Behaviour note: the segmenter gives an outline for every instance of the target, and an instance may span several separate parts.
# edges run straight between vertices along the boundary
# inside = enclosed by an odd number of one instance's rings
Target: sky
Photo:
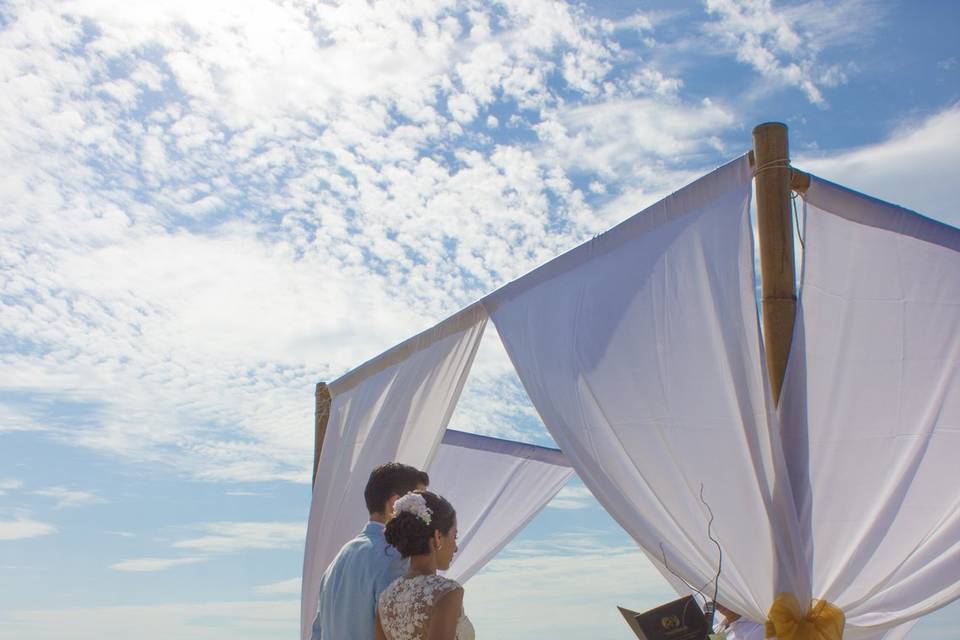
[[[313,448],[313,387],[330,380],[749,149],[753,125],[774,119],[789,125],[794,166],[960,227],[955,198],[960,150],[960,4],[948,2],[734,0],[564,3],[547,0],[359,2],[165,0],[156,2],[2,0],[0,10],[0,639],[14,639],[252,639],[295,638]],[[629,638],[614,605],[643,610],[671,598],[673,593],[576,479],[467,587],[466,608],[481,638]],[[493,330],[488,332],[451,427],[546,445],[551,442],[514,375]],[[956,603],[918,623],[910,639],[957,638],[960,608]]]

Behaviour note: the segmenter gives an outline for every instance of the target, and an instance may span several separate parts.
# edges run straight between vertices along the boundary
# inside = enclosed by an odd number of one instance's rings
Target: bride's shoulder
[[[457,581],[438,575],[430,575],[427,581],[429,590],[433,593],[434,598],[438,598],[448,593],[463,588]]]
[[[454,588],[462,588],[461,584],[455,580],[444,577],[443,578],[444,582]]]

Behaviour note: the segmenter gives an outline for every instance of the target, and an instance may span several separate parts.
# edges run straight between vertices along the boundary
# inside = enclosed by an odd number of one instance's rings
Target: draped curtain
[[[454,409],[479,344],[488,317],[481,306],[474,305],[351,372],[330,385],[331,399],[330,414],[315,480],[307,532],[301,595],[301,640],[308,640],[316,613],[320,580],[324,571],[341,546],[357,534],[367,520],[363,491],[371,470],[379,464],[394,460],[424,469],[432,458]]]
[[[445,429],[469,371],[487,318],[483,307],[476,305],[367,363],[331,384],[330,416],[319,463],[308,525],[301,597],[301,639],[310,638],[322,574],[341,546],[357,534],[367,520],[362,493],[371,468],[394,459],[429,471],[432,490],[445,496],[457,508],[460,550],[446,575],[461,581],[467,580],[504,546],[551,500],[574,473],[564,455],[557,450]]]
[[[429,468],[432,487],[446,497],[457,510],[458,538],[458,552],[445,576],[464,582],[476,573],[520,531],[560,490],[574,473],[564,455],[558,450],[449,430],[444,435],[443,442]]]
[[[762,620],[777,591],[806,592],[809,582],[799,555],[795,514],[778,437],[769,425],[755,298],[749,216],[751,171],[744,157],[693,183],[617,227],[493,294],[485,303],[518,374],[549,431],[600,503],[651,557],[661,559],[689,583],[699,587],[714,577],[720,557],[707,532],[708,504],[715,516],[711,532],[724,546],[720,591],[728,605],[755,620]]]
[[[814,178],[805,198],[804,267],[795,334],[781,401],[783,439],[804,543],[804,557],[811,566],[813,595],[838,605],[847,614],[846,638],[855,639],[930,612],[960,597],[960,497],[956,470],[960,444],[960,231],[907,210]]]
[[[742,158],[703,178],[618,227],[499,290],[484,301],[519,376],[548,429],[592,493],[665,573],[667,565],[692,588],[708,583],[719,561],[705,526],[712,510],[712,531],[724,550],[719,601],[755,620],[764,621],[779,593],[793,594],[805,612],[812,599],[825,599],[846,613],[845,637],[852,640],[903,635],[913,620],[960,597],[960,497],[950,480],[960,451],[960,231],[815,178],[806,196],[805,255],[798,319],[780,409],[772,411],[758,326],[748,208],[751,174]]]

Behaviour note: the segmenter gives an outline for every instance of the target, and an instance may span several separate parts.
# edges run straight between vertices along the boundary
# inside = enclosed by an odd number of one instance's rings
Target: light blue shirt
[[[311,640],[374,640],[377,602],[380,595],[393,581],[406,573],[410,562],[402,559],[396,549],[387,543],[384,536],[385,525],[370,521],[358,536],[344,545],[324,573],[321,581],[318,613],[313,625]]]

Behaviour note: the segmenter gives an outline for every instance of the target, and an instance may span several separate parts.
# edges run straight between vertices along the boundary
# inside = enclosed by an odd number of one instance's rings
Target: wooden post
[[[315,445],[313,469],[313,483],[316,479],[317,471],[329,416],[331,401],[331,395],[326,383],[321,382],[316,385],[315,398]]]
[[[791,169],[789,163],[788,131],[785,124],[772,122],[759,125],[753,129],[754,167],[756,178],[757,217],[761,266],[761,304],[766,360],[774,401],[778,405],[791,343],[796,311],[796,295],[792,217],[790,193],[791,187]]]

